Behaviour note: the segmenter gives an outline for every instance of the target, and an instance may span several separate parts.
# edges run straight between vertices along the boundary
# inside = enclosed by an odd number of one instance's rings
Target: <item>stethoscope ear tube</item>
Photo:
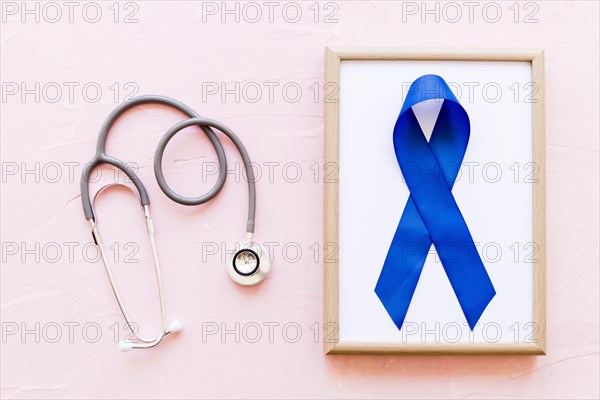
[[[161,325],[161,329],[159,335],[153,339],[149,339],[139,335],[125,305],[117,286],[98,228],[94,219],[89,220],[94,241],[99,250],[100,256],[111,285],[113,292],[123,316],[134,337],[136,338],[137,343],[126,342],[124,341],[119,342],[119,347],[121,351],[127,351],[132,349],[149,348],[158,345],[167,334],[181,331],[182,327],[181,323],[177,320],[166,326],[166,315],[162,279],[154,236],[154,227],[152,219],[150,217],[149,207],[145,204],[144,211],[148,235],[151,247],[154,268],[159,298]],[[111,187],[121,186],[128,189],[135,193],[131,188],[125,185],[115,183],[107,185],[99,189],[94,197],[94,202],[102,192]]]

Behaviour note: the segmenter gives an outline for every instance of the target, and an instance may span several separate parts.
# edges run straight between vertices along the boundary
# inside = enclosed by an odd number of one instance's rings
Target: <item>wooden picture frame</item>
[[[545,243],[546,239],[545,212],[545,149],[544,126],[544,51],[535,49],[427,49],[327,48],[325,56],[325,84],[333,87],[343,94],[344,88],[340,86],[340,64],[348,60],[382,60],[451,61],[523,61],[531,63],[531,80],[537,87],[536,102],[532,103],[531,115],[532,149],[531,160],[539,167],[537,183],[532,184],[533,212],[532,231],[533,241],[540,247],[533,268],[533,322],[540,328],[535,332],[533,343],[514,343],[423,344],[355,342],[340,341],[339,296],[339,256],[326,257],[324,261],[324,326],[326,330],[324,348],[325,354],[346,353],[377,353],[392,354],[396,353],[453,354],[519,354],[544,355],[546,347],[546,274]],[[338,205],[340,200],[339,180],[325,180],[324,187],[324,234],[325,248],[339,245],[339,226],[340,222]],[[325,101],[325,166],[333,165],[341,169],[340,160],[340,101]]]

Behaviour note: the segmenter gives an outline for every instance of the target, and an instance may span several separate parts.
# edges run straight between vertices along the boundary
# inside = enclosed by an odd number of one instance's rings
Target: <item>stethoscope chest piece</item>
[[[256,243],[250,242],[238,247],[234,253],[229,258],[227,264],[227,272],[233,281],[243,286],[253,286],[258,284],[265,279],[270,269],[270,261],[266,249],[262,246]]]

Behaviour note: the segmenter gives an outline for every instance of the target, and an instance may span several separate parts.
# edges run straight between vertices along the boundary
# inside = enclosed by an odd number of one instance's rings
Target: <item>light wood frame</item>
[[[539,329],[534,337],[538,343],[492,344],[423,345],[401,344],[345,343],[339,341],[339,261],[337,256],[324,259],[324,327],[332,326],[336,329],[324,340],[324,350],[326,354],[344,353],[377,353],[474,354],[519,354],[544,355],[546,350],[546,287],[545,154],[544,81],[544,52],[540,49],[426,49],[326,48],[325,63],[325,83],[339,89],[340,77],[340,64],[342,60],[425,60],[464,61],[527,61],[531,63],[532,73],[532,81],[539,90],[536,97],[538,101],[532,104],[532,160],[539,168],[538,182],[533,185],[533,241],[539,245],[538,262],[533,264],[533,321]],[[324,239],[326,246],[337,246],[339,242],[339,184],[336,179],[324,182]],[[339,166],[339,138],[340,118],[339,101],[325,102],[325,165]]]

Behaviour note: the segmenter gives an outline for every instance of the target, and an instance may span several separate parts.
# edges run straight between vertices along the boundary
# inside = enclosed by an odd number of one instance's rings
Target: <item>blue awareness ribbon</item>
[[[451,191],[457,176],[467,148],[470,134],[469,117],[444,80],[438,75],[424,75],[414,81],[409,89],[393,131],[393,140],[396,157],[410,194],[392,241],[376,286],[375,292],[398,329],[401,329],[430,248],[433,243],[471,331],[496,293],[494,287],[477,251],[471,234]],[[412,109],[414,105],[433,98],[443,102],[431,136],[428,142]]]

